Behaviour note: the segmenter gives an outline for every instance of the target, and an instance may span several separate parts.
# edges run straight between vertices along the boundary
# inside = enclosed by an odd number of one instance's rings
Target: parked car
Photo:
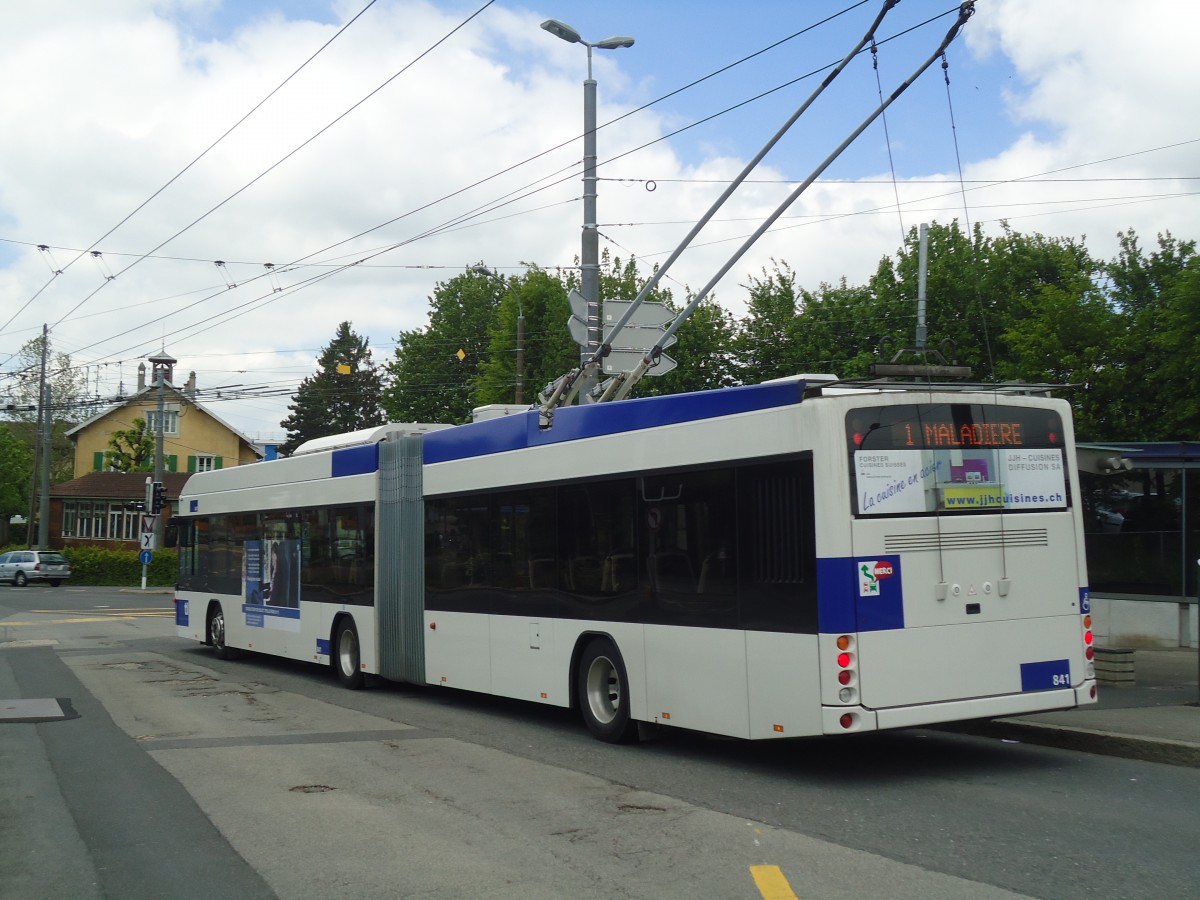
[[[57,586],[70,577],[71,573],[69,562],[62,554],[56,551],[36,550],[15,550],[0,555],[0,582],[6,582],[19,587],[33,581],[47,581],[53,586]]]

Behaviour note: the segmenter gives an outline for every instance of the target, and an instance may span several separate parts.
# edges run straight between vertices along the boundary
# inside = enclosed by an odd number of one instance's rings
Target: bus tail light
[[[1085,676],[1090,679],[1095,679],[1095,667],[1094,658],[1095,654],[1094,641],[1094,636],[1092,630],[1092,618],[1090,614],[1085,614],[1082,618],[1084,651],[1086,662],[1086,669]],[[1092,690],[1095,690],[1094,685]]]
[[[837,681],[840,686],[838,693],[839,702],[848,704],[856,702],[857,696],[856,682],[857,680],[854,636],[842,634],[836,640],[836,645],[839,651],[836,658],[838,668]],[[848,727],[843,721],[843,727]]]

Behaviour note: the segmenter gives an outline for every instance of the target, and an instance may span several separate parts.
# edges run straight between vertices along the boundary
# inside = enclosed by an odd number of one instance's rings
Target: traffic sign
[[[632,371],[642,360],[645,355],[646,350],[620,350],[614,349],[601,361],[604,374],[615,374]],[[644,373],[650,376],[661,376],[676,368],[677,362],[672,358],[664,354],[660,356],[659,363]]]
[[[659,327],[668,324],[676,318],[677,313],[661,303],[650,301],[644,301],[636,309],[625,326]],[[633,303],[629,301],[606,300],[603,305],[603,318],[606,324],[615,325]]]
[[[579,291],[573,288],[569,293],[568,298],[571,314],[567,323],[572,339],[583,348],[587,348],[589,343],[588,326],[589,318],[587,301]]]
[[[145,549],[139,553],[139,560],[142,565],[151,565],[153,554],[151,550]]]
[[[140,547],[142,551],[151,551],[156,549],[156,544],[154,532],[143,532],[140,536]]]
[[[663,328],[656,326],[634,325],[626,325],[617,335],[614,342],[609,339],[615,323],[605,323],[604,328],[604,342],[612,345],[614,349],[623,350],[636,350],[644,352],[656,345],[661,340],[662,349],[672,346],[677,343],[677,337],[673,334],[663,340]]]
[[[155,528],[158,517],[157,515],[141,515],[141,530],[143,534],[153,532]]]

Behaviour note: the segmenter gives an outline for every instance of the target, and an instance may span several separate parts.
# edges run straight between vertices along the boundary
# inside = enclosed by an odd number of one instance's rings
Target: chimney
[[[139,393],[146,388],[146,368],[144,363],[139,363],[138,370],[138,376],[137,389]]]
[[[196,375],[195,371],[190,371],[188,379],[186,383],[184,391],[186,395],[194,399],[196,392]]]

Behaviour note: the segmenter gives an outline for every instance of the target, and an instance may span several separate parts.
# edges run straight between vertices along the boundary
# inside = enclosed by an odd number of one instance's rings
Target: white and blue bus
[[[828,376],[801,376],[761,385],[562,408],[544,429],[535,409],[458,426],[392,425],[306,444],[291,458],[198,474],[188,480],[180,501],[177,631],[226,657],[252,651],[330,666],[345,685],[360,688],[366,674],[575,708],[596,737],[617,742],[664,725],[747,739],[849,733],[1074,707],[1096,701],[1082,523],[1069,405],[1033,390],[1000,387],[903,389],[837,384]]]

